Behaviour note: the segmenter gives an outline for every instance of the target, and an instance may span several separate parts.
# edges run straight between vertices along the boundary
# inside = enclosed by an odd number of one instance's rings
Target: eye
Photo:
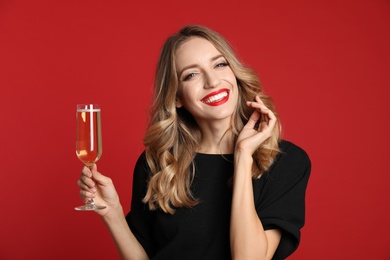
[[[218,67],[216,68],[221,67],[225,67],[230,65],[226,62],[220,62],[218,63],[217,63],[215,67]]]
[[[186,81],[190,79],[196,75],[196,73],[190,73],[184,77],[183,80],[184,81]]]

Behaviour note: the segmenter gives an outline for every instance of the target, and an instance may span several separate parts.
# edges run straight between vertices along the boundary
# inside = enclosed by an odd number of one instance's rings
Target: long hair
[[[201,133],[192,115],[183,108],[176,108],[176,100],[178,93],[179,81],[176,69],[175,58],[176,50],[186,41],[192,37],[201,37],[209,41],[225,57],[237,80],[239,92],[238,106],[232,117],[230,131],[234,138],[234,144],[240,132],[254,110],[246,105],[246,101],[255,99],[257,94],[267,107],[278,117],[272,99],[263,93],[259,79],[254,70],[245,66],[237,58],[228,42],[216,32],[205,27],[197,25],[190,25],[183,28],[177,33],[168,38],[161,50],[157,66],[154,91],[149,123],[144,140],[146,159],[150,169],[150,176],[146,195],[143,200],[151,210],[159,208],[167,213],[174,214],[175,208],[184,207],[192,207],[198,203],[197,199],[192,195],[190,188],[194,172],[194,167],[192,163],[201,139]],[[252,169],[252,178],[258,178],[269,169],[279,151],[278,144],[280,133],[280,124],[278,118],[277,123],[270,138],[264,142],[258,150],[253,154],[254,162]]]

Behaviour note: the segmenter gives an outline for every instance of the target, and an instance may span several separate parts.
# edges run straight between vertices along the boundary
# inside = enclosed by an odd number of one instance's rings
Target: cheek
[[[182,88],[178,93],[177,104],[179,104],[187,109],[189,105],[190,104],[191,104],[195,97],[193,91],[191,92],[186,88]]]
[[[180,108],[181,107],[184,105],[183,92],[183,91],[181,87],[177,90],[176,97],[176,107]]]
[[[233,89],[233,100],[232,100],[235,104],[237,107],[239,102],[240,91],[238,87],[237,83],[235,83]]]
[[[198,98],[196,97],[198,96],[200,91],[199,92],[199,87],[197,84],[191,83],[193,84],[188,84],[182,87],[180,92],[182,99],[187,101],[187,102]]]
[[[237,88],[235,92],[234,91],[233,100],[232,101],[235,106],[238,106],[239,97],[239,93]]]

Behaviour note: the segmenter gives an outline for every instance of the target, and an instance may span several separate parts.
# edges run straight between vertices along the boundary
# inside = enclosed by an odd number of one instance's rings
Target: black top
[[[232,192],[231,185],[231,179],[233,172],[233,155],[224,155],[196,154],[194,161],[196,170],[191,189],[195,197],[201,202],[192,208],[178,208],[173,215],[167,214],[160,210],[149,211],[148,206],[141,202],[146,193],[149,170],[143,153],[139,158],[135,167],[133,183],[133,192],[131,210],[126,217],[128,223],[132,231],[151,259],[231,259],[229,236],[229,228]],[[310,172],[311,166],[310,160],[304,150],[287,141],[281,141],[280,146],[281,152],[276,159],[270,170],[260,178],[253,181],[255,207],[265,230],[272,229],[281,229],[282,237],[273,259],[284,259],[297,249],[300,239],[300,229],[304,226],[305,206],[305,193]]]

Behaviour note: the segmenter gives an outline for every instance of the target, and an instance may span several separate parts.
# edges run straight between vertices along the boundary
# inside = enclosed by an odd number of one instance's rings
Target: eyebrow
[[[178,75],[180,77],[185,70],[198,67],[198,65],[196,64],[192,64],[190,65],[189,65],[183,68]],[[215,56],[210,59],[210,61],[214,61],[222,57],[225,57],[221,54],[219,54]]]

